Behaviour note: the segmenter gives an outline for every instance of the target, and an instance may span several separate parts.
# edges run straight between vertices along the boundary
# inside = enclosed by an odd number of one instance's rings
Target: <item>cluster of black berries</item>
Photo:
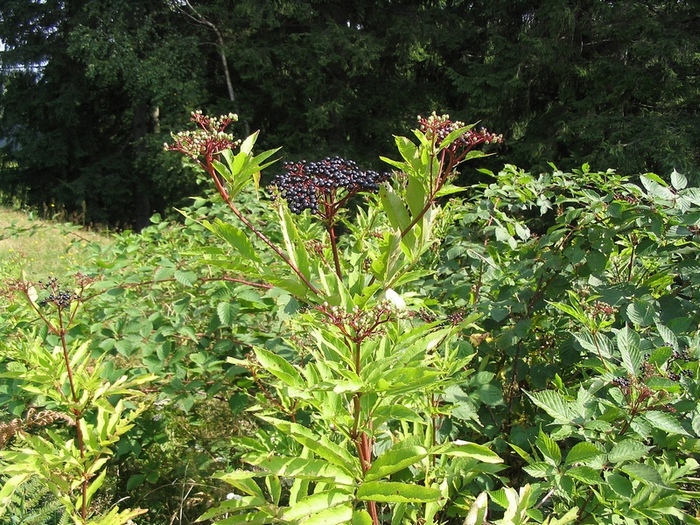
[[[671,357],[672,360],[678,360],[682,361],[686,363],[690,362],[693,359],[687,351],[687,349],[683,349],[681,350],[674,350]]]
[[[49,292],[49,294],[37,303],[42,307],[52,303],[53,305],[60,309],[64,309],[69,308],[72,302],[80,299],[79,295],[71,291],[61,290],[58,280],[54,277],[50,277],[46,282],[42,281],[38,281],[38,285]]]
[[[628,389],[631,385],[631,381],[628,378],[624,377],[617,377],[612,380],[612,383],[619,387],[624,389]]]
[[[301,161],[283,163],[285,173],[275,176],[270,185],[276,189],[279,195],[287,201],[291,213],[299,214],[308,208],[314,215],[325,212],[321,208],[322,203],[334,203],[339,190],[344,190],[343,198],[362,192],[377,192],[381,183],[389,179],[389,173],[380,173],[370,170],[361,170],[356,162],[336,156],[313,162]]]

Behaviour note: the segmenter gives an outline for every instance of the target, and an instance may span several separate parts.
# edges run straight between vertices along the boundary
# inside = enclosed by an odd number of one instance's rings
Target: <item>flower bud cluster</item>
[[[218,154],[227,149],[232,149],[240,144],[240,140],[235,140],[232,134],[224,132],[232,122],[238,121],[237,115],[232,113],[218,117],[212,117],[204,114],[200,111],[194,111],[190,120],[194,122],[199,126],[198,130],[181,132],[173,135],[174,143],[170,145],[166,143],[164,146],[167,151],[178,151],[194,159],[202,157],[211,157]]]
[[[438,145],[452,132],[465,127],[464,122],[450,120],[449,115],[446,114],[438,116],[434,111],[432,115],[426,118],[419,116],[418,119],[419,129],[430,140],[434,140]],[[480,144],[503,143],[503,136],[492,133],[483,127],[477,131],[477,130],[470,129],[458,137],[452,144],[448,146],[451,150],[465,149],[469,150]]]
[[[338,192],[343,191],[343,198],[361,192],[377,192],[381,183],[389,179],[389,173],[380,173],[370,170],[361,170],[355,161],[349,160],[336,156],[313,162],[303,160],[296,162],[287,162],[283,164],[285,172],[274,177],[270,185],[281,197],[287,201],[291,213],[299,214],[308,209],[314,214],[321,214],[324,210],[320,209],[322,203],[334,202]]]

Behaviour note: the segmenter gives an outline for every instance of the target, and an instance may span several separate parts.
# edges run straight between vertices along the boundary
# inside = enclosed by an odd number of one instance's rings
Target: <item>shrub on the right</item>
[[[464,508],[472,524],[485,523],[487,507],[494,518],[504,512],[501,523],[514,524],[531,520],[548,523],[643,524],[699,523],[700,511],[700,422],[698,364],[700,353],[700,188],[690,187],[683,174],[672,172],[669,183],[653,173],[631,178],[610,171],[594,172],[586,165],[572,173],[553,172],[536,176],[508,165],[490,183],[475,187],[461,206],[461,221],[449,232],[443,247],[442,268],[423,286],[449,310],[480,311],[482,333],[469,336],[478,353],[478,373],[448,391],[447,401],[459,406],[440,431],[461,439],[490,442],[510,467],[499,474],[506,489],[492,490]]]

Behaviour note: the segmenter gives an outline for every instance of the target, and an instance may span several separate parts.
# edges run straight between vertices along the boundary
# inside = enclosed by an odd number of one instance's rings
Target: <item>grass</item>
[[[48,221],[36,219],[25,212],[0,207],[0,276],[8,278],[22,278],[34,281],[44,279],[49,276],[64,276],[86,262],[86,247],[94,242],[106,246],[110,241],[109,237],[85,230],[72,224]]]

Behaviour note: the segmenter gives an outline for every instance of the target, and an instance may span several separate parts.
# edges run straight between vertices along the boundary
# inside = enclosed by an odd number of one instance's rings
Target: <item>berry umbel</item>
[[[335,156],[318,161],[308,162],[304,160],[284,163],[285,172],[274,177],[270,186],[282,198],[286,200],[292,213],[299,214],[308,209],[312,213],[325,218],[331,217],[350,197],[362,192],[377,193],[381,183],[389,179],[389,173],[381,173],[371,170],[361,170],[355,161]]]

